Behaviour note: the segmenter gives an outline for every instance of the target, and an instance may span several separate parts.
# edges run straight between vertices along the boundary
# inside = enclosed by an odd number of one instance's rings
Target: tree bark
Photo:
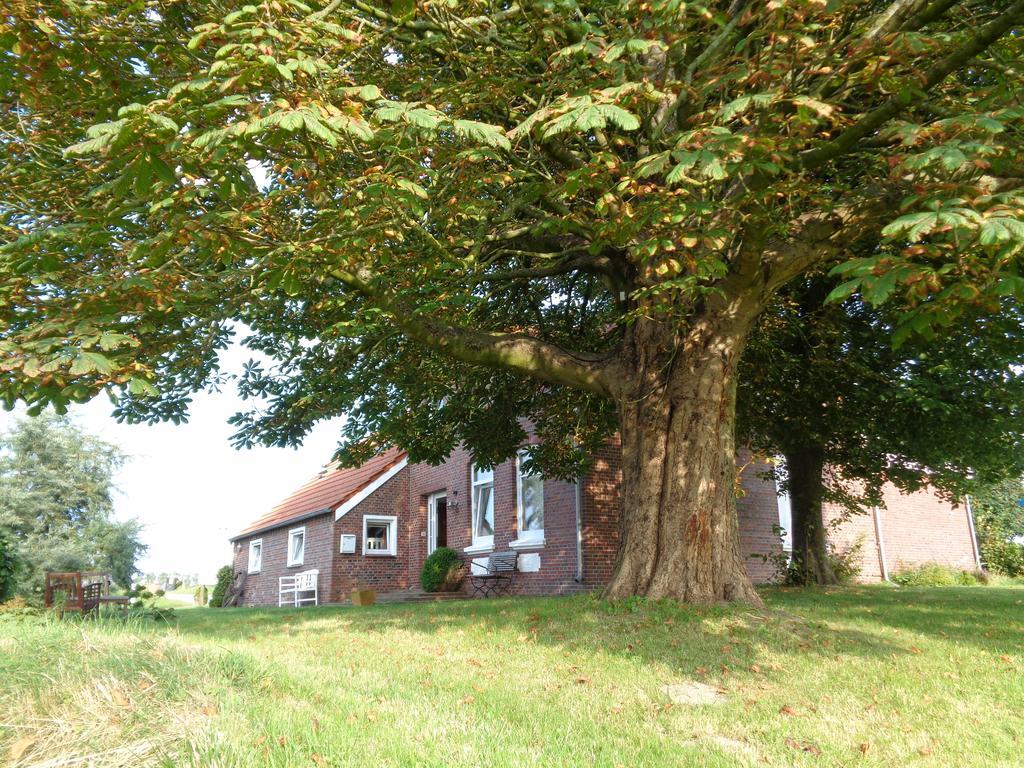
[[[623,460],[621,536],[617,562],[605,593],[612,600],[635,595],[707,604],[722,601],[745,601],[761,605],[740,556],[736,502],[735,418],[736,366],[761,303],[756,293],[746,301],[718,311],[707,311],[678,334],[673,327],[642,317],[630,329],[624,344],[623,370],[628,379],[618,396]]]
[[[823,512],[824,485],[823,476],[825,451],[821,445],[803,445],[785,450],[792,520],[792,571],[797,581],[802,584],[832,585],[838,583],[828,555],[826,529]]]

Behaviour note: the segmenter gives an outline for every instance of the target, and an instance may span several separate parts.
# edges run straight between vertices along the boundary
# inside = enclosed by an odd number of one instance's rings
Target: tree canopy
[[[15,581],[18,593],[40,593],[44,571],[100,570],[110,572],[117,584],[129,588],[136,572],[135,563],[147,548],[139,541],[139,527],[136,521],[119,521],[113,518],[114,475],[125,459],[116,447],[82,431],[68,418],[45,414],[38,417],[18,419],[10,430],[0,436],[0,535],[10,544],[20,566]]]
[[[755,598],[739,563],[733,490],[735,372],[755,319],[782,285],[808,270],[833,267],[844,277],[837,298],[858,292],[870,303],[897,293],[910,305],[897,334],[920,333],[1024,291],[1017,260],[1024,239],[1020,87],[1023,0],[727,1],[392,2],[268,0],[248,5],[225,2],[17,4],[0,14],[4,56],[0,151],[0,272],[0,398],[61,407],[109,388],[120,395],[123,419],[183,418],[191,392],[216,378],[216,354],[235,328],[248,328],[246,344],[276,361],[246,368],[241,389],[258,404],[237,420],[239,442],[296,443],[317,420],[347,412],[345,458],[356,462],[383,443],[400,443],[415,459],[438,460],[461,441],[485,464],[509,456],[524,437],[519,418],[530,418],[543,442],[534,457],[552,473],[573,474],[588,451],[618,428],[622,436],[624,521],[620,556],[609,595],[648,594],[699,600]]]

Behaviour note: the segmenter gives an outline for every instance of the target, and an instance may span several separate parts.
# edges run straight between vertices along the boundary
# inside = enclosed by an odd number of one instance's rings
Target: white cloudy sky
[[[228,538],[317,473],[334,452],[340,433],[341,420],[321,424],[308,436],[301,449],[261,448],[236,451],[228,440],[233,431],[226,419],[245,406],[229,385],[221,394],[196,394],[188,424],[132,425],[119,424],[110,416],[111,404],[105,396],[70,411],[82,427],[121,447],[131,458],[117,478],[116,515],[120,518],[136,517],[144,526],[143,538],[150,551],[138,566],[145,572],[199,573],[204,580],[211,581],[217,569],[231,560]],[[250,355],[236,346],[223,357],[227,370],[237,370]],[[0,429],[6,429],[17,416],[0,410]]]

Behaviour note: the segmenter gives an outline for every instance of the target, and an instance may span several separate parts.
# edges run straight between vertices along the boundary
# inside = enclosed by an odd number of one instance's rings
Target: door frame
[[[442,490],[429,495],[427,499],[427,555],[433,554],[437,547],[437,500],[448,498],[446,490]]]

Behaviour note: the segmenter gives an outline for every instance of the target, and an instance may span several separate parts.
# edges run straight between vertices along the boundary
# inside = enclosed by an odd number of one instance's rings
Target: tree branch
[[[613,396],[608,371],[608,357],[600,354],[569,351],[555,344],[523,334],[485,332],[446,324],[410,311],[374,288],[368,281],[368,277],[338,268],[330,273],[349,289],[361,295],[390,317],[407,336],[429,348],[462,361],[496,368],[512,370],[542,381],[576,388],[607,397]]]
[[[864,36],[867,41],[874,42],[880,38],[899,31],[905,21],[919,12],[927,5],[928,0],[894,0],[885,10],[878,15]]]
[[[813,211],[799,217],[791,224],[789,237],[771,239],[766,243],[761,255],[767,267],[766,285],[773,291],[810,268],[847,250],[854,242],[879,235],[882,225],[899,201],[899,195],[892,189],[857,203],[837,206],[829,210]]]
[[[805,170],[816,168],[854,149],[861,139],[874,132],[906,108],[925,99],[929,91],[986,49],[1009,31],[1024,18],[1024,0],[1017,0],[1002,14],[983,26],[975,36],[964,46],[938,62],[927,71],[922,86],[918,89],[905,88],[883,105],[868,113],[833,140],[801,154],[798,165]]]

